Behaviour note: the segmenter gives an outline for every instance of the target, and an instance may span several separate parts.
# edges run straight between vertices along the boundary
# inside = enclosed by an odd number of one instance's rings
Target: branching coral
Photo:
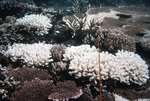
[[[145,84],[149,78],[149,74],[148,65],[147,66],[144,60],[142,60],[142,59],[139,55],[134,53],[134,52],[123,51],[119,51],[115,54],[115,58],[112,60],[112,64],[109,66],[111,67],[110,72],[110,78],[112,78],[120,81],[121,82],[127,83],[129,85],[132,83],[140,85]]]
[[[0,67],[0,73],[1,71],[0,75],[0,79],[1,77],[0,82],[0,99],[4,100],[8,100],[10,95],[11,95],[11,94],[16,88],[20,82],[16,81],[15,81],[13,77],[5,77],[5,73],[9,71],[7,70],[10,70],[10,68],[4,67],[3,68],[1,64]]]
[[[63,57],[64,52],[65,54],[65,49],[66,49],[65,45],[61,44],[62,45],[56,44],[54,44],[51,49],[50,51],[52,55],[52,58],[54,61],[50,63],[49,69],[51,74],[53,75],[53,78],[57,78],[57,79],[61,77],[59,76],[64,74],[65,73],[60,73],[66,70],[67,68],[67,63],[66,63],[62,61]]]
[[[111,78],[127,84],[128,85],[130,85],[132,83],[134,83],[140,85],[145,84],[149,78],[149,74],[148,67],[145,62],[145,61],[141,59],[141,57],[133,52],[123,51],[118,51],[115,55],[105,52],[101,52],[100,55],[101,61],[100,65],[101,69],[102,80],[106,80],[109,78]],[[97,51],[89,51],[89,50],[93,50],[93,48],[90,49],[90,46],[87,45],[87,47],[83,45],[81,46],[73,46],[66,49],[66,53],[64,54],[64,58],[69,61],[70,59],[69,70],[70,70],[69,73],[71,75],[75,75],[75,78],[88,77],[90,81],[94,81],[96,82],[99,78],[99,72]],[[84,51],[87,50],[88,49],[88,51]]]
[[[54,73],[63,71],[67,69],[67,63],[65,63],[61,61],[59,62],[55,62],[51,63],[51,66],[53,67],[50,67],[52,72]]]
[[[15,23],[17,27],[18,26],[23,26],[29,30],[31,30],[35,29],[36,31],[34,32],[38,35],[41,35],[48,34],[49,29],[52,27],[51,21],[48,17],[41,14],[39,15],[32,14],[30,15],[26,15],[22,18],[17,19]]]
[[[17,62],[15,61],[19,60],[24,64],[28,66],[48,66],[49,62],[54,60],[50,58],[52,57],[50,51],[50,50],[52,46],[51,44],[40,43],[28,44],[18,44],[16,43],[14,44],[11,46],[12,45],[8,45],[8,49],[5,51],[1,51],[1,54],[2,52],[5,56],[10,57],[10,58],[13,62]]]
[[[92,81],[97,82],[97,81],[99,78],[99,72],[98,57],[98,53],[95,47],[91,48],[90,47],[89,45],[84,45],[80,46],[77,46],[71,47],[66,50],[66,54],[64,55],[65,59],[71,60],[69,66],[69,70],[72,70],[70,71],[69,72],[70,75],[75,75],[75,78],[86,77],[84,78],[88,77],[90,81]],[[108,75],[110,67],[109,66],[110,61],[114,58],[114,56],[110,54],[109,55],[106,51],[106,53],[101,53],[101,70],[102,68],[101,73],[102,79],[104,80],[108,79]]]
[[[77,30],[89,30],[90,28],[90,30],[95,27],[97,27],[95,26],[101,23],[101,19],[99,20],[93,17],[94,18],[88,18],[88,16],[82,17],[81,18],[76,15],[72,16],[67,16],[63,17],[63,21],[67,24],[69,28],[73,30],[75,32]]]
[[[60,62],[52,62],[49,67],[49,72],[52,76],[54,81],[58,81],[61,80],[61,81],[67,78],[65,77],[68,77],[67,68],[68,64],[62,61],[58,61]]]
[[[72,29],[73,33],[73,36],[71,37],[74,37],[76,33],[77,30],[81,31],[81,29],[82,31],[86,23],[86,17],[80,18],[75,15],[74,14],[73,20],[72,22],[70,18],[70,21],[69,18],[68,20],[69,16],[63,17],[63,21],[67,24],[70,29]],[[71,16],[70,15],[70,17],[71,17]]]
[[[80,26],[79,28],[83,30],[87,30],[91,29],[90,30],[95,27],[97,27],[97,25],[100,25],[105,17],[111,17],[116,19],[120,18],[116,15],[120,12],[112,11],[107,12],[99,11],[99,9],[95,9],[94,8],[95,12],[96,12],[98,13],[93,14],[89,14],[94,11],[93,10],[93,9],[89,9],[91,10],[89,10],[86,12],[86,16],[79,20],[78,20],[79,18],[75,16],[75,18],[77,21],[76,23],[75,19],[74,21],[71,21],[69,17],[68,16],[63,18],[63,21],[66,22],[66,23],[68,26],[70,28],[74,30],[75,30],[76,27],[74,26],[80,25]],[[71,19],[74,19],[72,16],[69,16],[73,18]],[[98,10],[98,12],[97,11]]]
[[[100,47],[101,47],[108,50],[109,51],[113,52],[117,52],[117,50],[121,50],[135,52],[136,50],[136,43],[134,38],[127,35],[122,32],[121,30],[117,29],[102,29],[100,33]],[[83,40],[84,43],[92,44],[93,43],[96,47],[97,45],[97,35],[94,33],[90,33],[92,34],[87,34],[85,38]]]
[[[26,45],[26,46],[22,48],[23,44],[16,44],[15,45],[9,47],[8,50],[3,52],[5,56],[9,57],[13,60],[15,61],[19,59],[24,59],[23,63],[24,62],[32,66],[32,65],[45,66],[45,65],[50,66],[49,69],[52,73],[53,72],[56,76],[57,72],[64,71],[69,69],[69,74],[71,75],[75,75],[75,78],[80,78],[82,77],[89,78],[89,82],[90,81],[98,82],[96,81],[99,80],[99,74],[98,57],[98,53],[96,47],[90,47],[90,45],[84,45],[67,47],[66,50],[62,45],[62,47],[58,45],[54,45],[53,49],[51,50],[52,45],[40,43],[41,44]],[[147,80],[149,77],[148,71],[148,67],[145,62],[141,58],[141,57],[133,52],[125,51],[119,51],[114,55],[107,52],[101,52],[100,55],[101,60],[100,64],[101,70],[101,74],[102,80],[106,80],[109,78],[114,79],[127,84],[130,85],[131,83],[135,83],[136,84],[141,85],[147,82]],[[52,59],[51,51],[53,53],[53,57],[55,61],[51,61]],[[43,65],[37,64],[36,63],[39,62],[43,63]],[[61,50],[58,52],[54,52],[54,50]],[[23,49],[27,48],[30,50],[25,50]],[[35,52],[35,48],[36,46],[37,50]],[[66,63],[70,63],[68,69],[68,64]],[[20,54],[19,52],[24,52]],[[32,60],[33,58],[33,64],[32,62],[31,58]],[[39,47],[37,49],[36,45],[37,46]],[[17,47],[16,49],[15,46],[16,45]],[[38,52],[40,49],[40,53]]]
[[[104,47],[111,51],[114,50],[112,51],[122,50],[135,52],[136,51],[136,47],[134,38],[130,37],[131,36],[126,35],[123,33],[117,31],[113,31],[113,30],[109,32],[107,33],[109,34],[105,34],[104,45]]]
[[[70,60],[74,59],[74,56],[84,56],[88,54],[86,53],[95,52],[97,51],[96,47],[92,46],[94,47],[90,47],[90,45],[81,45],[79,46],[75,46],[67,47],[65,51],[65,54],[63,55],[65,59],[63,60]]]
[[[140,39],[140,43],[142,47],[144,47],[145,50],[150,50],[150,31],[149,33],[145,35]]]
[[[65,52],[65,47],[66,49],[65,45],[61,44],[62,45],[56,44],[54,44],[51,49],[50,51],[52,55],[53,60],[56,61],[61,61],[63,57],[63,55]]]

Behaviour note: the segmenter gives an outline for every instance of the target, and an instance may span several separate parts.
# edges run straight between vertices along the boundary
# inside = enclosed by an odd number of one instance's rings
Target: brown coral
[[[101,49],[106,49],[108,51],[112,52],[116,52],[118,50],[123,50],[135,52],[136,50],[136,46],[135,48],[136,44],[134,43],[136,43],[134,38],[125,34],[118,28],[119,29],[115,28],[117,29],[102,29],[100,33],[100,45]],[[93,33],[89,34],[84,38],[83,42],[87,44],[87,43],[94,44],[96,47],[97,45],[97,35],[95,34],[91,34]]]
[[[148,28],[148,26],[137,24],[139,23],[134,23],[138,25],[132,25],[129,23],[126,24],[128,25],[124,25],[123,28],[123,32],[129,36],[133,37],[135,39],[136,43],[139,43],[140,38],[145,34],[147,33],[145,30],[147,26]]]
[[[77,87],[74,81],[67,81],[63,82],[58,82],[56,88],[55,88],[53,93],[51,93],[48,97],[49,100],[64,100],[75,99],[79,98],[82,94],[83,93],[82,90]]]
[[[51,100],[67,100],[71,98],[75,99],[81,96],[82,94],[82,90],[77,87],[74,81],[68,81],[62,82],[58,82],[56,86],[55,86],[51,80],[45,80],[35,79],[31,81],[25,81],[23,87],[19,90],[14,92],[11,98],[12,101],[44,101],[48,99]]]
[[[108,51],[112,51],[113,49],[113,51],[122,50],[135,52],[136,51],[135,42],[134,38],[130,37],[131,36],[126,35],[123,33],[118,32],[114,31],[111,32],[105,35],[104,46],[108,49],[110,50]]]
[[[16,21],[16,17],[10,16],[6,16],[5,21],[7,23],[14,23]]]
[[[50,52],[51,50],[52,57],[54,61],[58,61],[62,60],[63,56],[63,55],[65,52],[65,47],[66,49],[65,45],[61,44],[62,45],[56,44],[54,44],[51,49]]]
[[[30,81],[26,81],[25,80],[24,85],[19,91],[15,91],[12,96],[11,100],[14,101],[44,101],[48,98],[46,97],[53,92],[52,90],[54,86],[55,85],[53,85],[51,80],[44,80],[37,79]]]
[[[145,36],[141,38],[140,41],[141,46],[145,49],[143,50],[147,50],[148,51],[149,50],[150,52],[150,33],[149,33],[145,35],[143,35]]]
[[[26,67],[22,68],[18,68],[14,69],[13,70],[6,73],[4,74],[8,77],[13,77],[15,81],[21,81],[22,83],[27,80],[28,81],[32,80],[33,79],[38,78],[42,80],[52,79],[52,78],[48,73],[46,70],[42,70],[35,68],[31,68]]]

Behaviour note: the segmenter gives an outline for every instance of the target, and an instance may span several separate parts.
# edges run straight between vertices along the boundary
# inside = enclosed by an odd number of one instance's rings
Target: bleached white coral
[[[97,82],[98,79],[99,81],[99,71],[98,56],[98,52],[95,52],[91,53],[86,54],[88,55],[76,57],[70,62],[69,69],[72,70],[68,73],[72,75],[72,74],[76,74],[75,75],[76,78],[85,77],[89,77],[89,80],[92,81]],[[103,52],[102,54],[101,52],[101,59],[102,61],[100,62],[101,72],[101,79],[106,80],[109,78],[109,69],[112,67],[109,67],[109,63],[111,60],[112,59],[111,56],[114,57],[111,55],[108,56],[107,53]]]
[[[22,18],[17,19],[15,23],[17,25],[22,25],[28,28],[29,30],[33,28],[34,29],[36,29],[36,32],[34,32],[38,35],[41,35],[48,34],[49,28],[53,27],[52,26],[51,21],[48,17],[41,14],[36,14],[38,15],[32,14],[30,15],[26,15]]]
[[[114,79],[121,81],[119,82],[123,82],[129,84],[131,83],[129,82],[132,82],[136,84],[141,85],[147,82],[147,79],[149,79],[149,74],[148,67],[145,62],[145,61],[141,59],[141,57],[137,54],[133,53],[135,52],[122,51],[118,51],[116,54],[116,55],[113,61],[113,65],[112,63],[111,66],[110,77]]]
[[[71,60],[75,57],[74,56],[78,57],[79,55],[80,57],[83,56],[87,55],[87,53],[94,52],[98,51],[97,50],[96,47],[92,46],[94,47],[90,47],[90,45],[81,45],[79,46],[74,46],[68,47],[66,48],[64,56],[66,60]]]
[[[86,16],[87,18],[86,18],[86,23],[83,29],[86,30],[86,29],[89,29],[89,24],[90,24],[90,22],[92,22],[92,19],[96,23],[96,22],[100,24],[103,20],[105,17],[111,17],[112,18],[118,19],[119,17],[115,15],[118,14],[119,12],[113,11],[112,9],[110,12],[100,12],[96,14],[89,14],[87,13],[87,16]],[[88,11],[87,12],[88,12]]]
[[[80,46],[72,46],[67,48],[65,53],[64,56],[64,57],[66,60],[70,60],[69,70],[72,70],[68,73],[71,75],[75,75],[76,78],[85,77],[89,77],[89,80],[92,81],[96,82],[99,78],[99,70],[98,57],[98,53],[96,47],[93,46],[91,49],[90,45],[82,45]],[[110,67],[109,68],[109,63],[111,63],[111,59],[112,60],[114,56],[111,54],[106,53],[108,52],[102,52],[100,56],[101,58],[101,65],[100,63],[101,69],[101,78],[104,80],[108,79],[108,75]]]
[[[52,46],[51,44],[39,43],[30,44],[14,43],[16,44],[11,45],[13,46],[9,45],[7,50],[6,51],[2,51],[2,52],[5,56],[10,57],[10,59],[14,62],[16,62],[18,60],[22,61],[24,63],[28,65],[26,66],[47,66],[50,61],[54,61],[50,58],[52,57],[50,51],[50,50]]]
[[[119,12],[111,10],[110,12],[100,12],[96,14],[88,14],[88,10],[86,13],[86,16],[82,18],[80,18],[75,15],[73,16],[75,17],[71,16],[67,16],[63,17],[63,20],[68,26],[70,28],[73,30],[75,30],[81,27],[80,24],[81,25],[80,23],[82,23],[82,27],[81,29],[83,30],[87,30],[90,29],[91,23],[93,27],[98,24],[98,25],[102,23],[105,17],[109,17],[117,19],[119,18],[117,15]]]
[[[111,54],[107,52],[101,52],[100,55],[100,62],[101,74],[101,78],[102,80],[106,80],[109,78],[111,78],[127,84],[130,85],[131,82],[136,84],[141,85],[147,82],[148,77],[149,79],[149,74],[148,67],[145,62],[145,61],[141,59],[139,55],[135,54],[134,52],[122,51],[118,51],[116,54],[116,55]],[[95,81],[99,80],[99,70],[98,57],[98,53],[95,47],[94,47],[90,49],[90,46],[88,45],[83,45],[79,46],[75,46],[69,47],[66,49],[66,53],[64,55],[64,59],[70,61],[69,70],[70,70],[69,73],[71,75],[75,75],[76,78],[85,77],[89,77],[90,82],[91,81]]]

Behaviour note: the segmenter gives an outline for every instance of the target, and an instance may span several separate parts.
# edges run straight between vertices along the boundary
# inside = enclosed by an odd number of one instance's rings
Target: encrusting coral
[[[55,86],[51,80],[45,80],[35,79],[31,81],[25,81],[23,86],[20,90],[16,91],[12,94],[11,100],[14,101],[44,101],[49,99],[50,100],[63,100],[76,99],[81,96],[83,92],[82,93],[82,89],[79,89],[76,85],[74,81],[70,81],[58,82],[56,86]]]
[[[17,68],[12,70],[5,73],[3,74],[7,77],[13,77],[15,81],[19,81],[23,83],[23,82],[27,80],[28,81],[32,80],[33,79],[38,78],[42,80],[49,80],[53,78],[49,75],[47,70],[43,70],[35,68],[32,68],[24,67],[22,68]]]
[[[55,87],[53,94],[52,92],[48,97],[49,100],[52,100],[55,101],[53,100],[58,101],[62,100],[65,101],[71,99],[77,99],[78,98],[83,94],[82,89],[81,89],[77,87],[75,82],[73,81],[68,81],[70,80],[63,82],[58,82],[56,87],[55,85],[56,89]]]
[[[12,94],[11,101],[44,101],[49,97],[47,96],[53,92],[52,90],[54,86],[52,83],[54,83],[50,80],[45,80],[35,79],[31,81],[25,81],[23,86],[22,87],[19,91],[16,91]]]
[[[34,68],[22,67],[24,68],[18,68],[10,70],[9,69],[8,67],[2,67],[0,64],[0,69],[1,73],[0,78],[1,76],[0,85],[1,85],[0,90],[4,91],[3,92],[2,99],[6,99],[10,97],[10,94],[21,87],[23,86],[21,85],[23,85],[25,81],[30,81],[36,78],[38,78],[42,80],[52,80],[52,79],[51,75],[49,75],[47,70],[45,70]]]

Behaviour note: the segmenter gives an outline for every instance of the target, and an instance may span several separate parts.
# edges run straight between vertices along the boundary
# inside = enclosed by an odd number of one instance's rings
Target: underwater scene
[[[150,101],[150,0],[0,0],[0,101]]]

